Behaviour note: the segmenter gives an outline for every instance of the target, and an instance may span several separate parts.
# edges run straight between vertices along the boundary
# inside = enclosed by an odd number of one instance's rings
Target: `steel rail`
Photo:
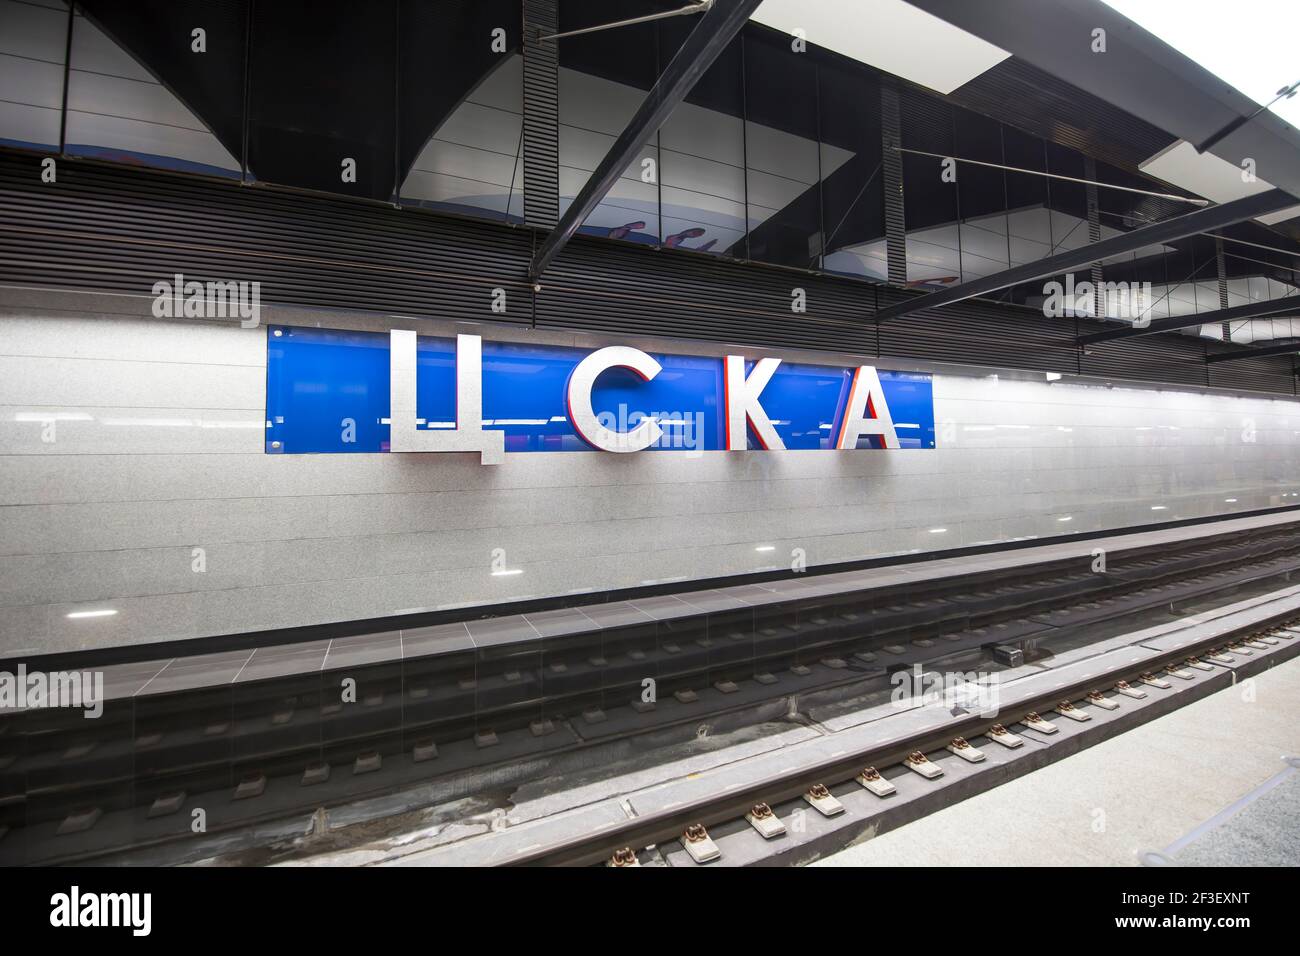
[[[851,780],[869,766],[881,769],[898,764],[914,751],[928,753],[945,748],[957,736],[972,740],[999,723],[1009,727],[1032,712],[1046,711],[1063,701],[1076,701],[1091,691],[1111,689],[1116,683],[1181,662],[1247,634],[1266,630],[1297,617],[1296,610],[1286,610],[1269,619],[1268,623],[1255,622],[1148,659],[1139,665],[1130,664],[1044,692],[1018,703],[992,718],[974,715],[946,726],[942,731],[924,731],[897,743],[866,748],[776,775],[768,780],[628,821],[625,825],[522,853],[502,866],[579,866],[603,863],[617,850],[628,846],[635,850],[678,840],[688,825],[702,824],[708,827],[741,818],[757,803],[777,804],[797,799],[815,784],[836,785]]]
[[[1300,526],[1293,520],[1270,526],[1262,541],[1258,531],[1230,530],[1190,538],[1171,547],[1136,543],[1109,551],[1112,560],[1124,560],[1125,566],[1111,568],[1112,584],[1102,589],[1079,590],[1058,575],[1077,567],[1080,557],[1060,557],[1032,564],[1031,588],[1001,602],[995,620],[1070,609],[1080,600],[1115,599],[1125,606],[1084,613],[1088,620],[1055,624],[1056,634],[1130,617],[1171,601],[1181,604],[1210,601],[1244,586],[1260,587],[1300,567]],[[82,772],[40,789],[41,800],[57,797],[68,805],[80,805],[77,794],[89,789],[131,785],[137,777],[130,761],[122,765],[115,747],[134,753],[130,739],[117,739],[95,750],[96,771]],[[1026,567],[1013,573],[1003,567],[929,580],[923,589],[915,592],[916,582],[877,589],[885,603],[907,594],[913,599],[952,592],[955,601],[1025,577]],[[269,735],[280,733],[272,728],[262,728],[240,738],[240,748],[255,748],[262,760],[301,759],[303,749],[296,743],[271,743]],[[154,838],[83,850],[38,861],[46,863],[80,861],[140,847],[175,842],[175,833]],[[250,803],[248,816],[212,827],[209,832],[228,831],[280,818],[286,810],[282,803],[259,811]],[[849,650],[868,640],[875,647],[894,630],[894,623],[872,624],[872,634],[836,637],[824,646]],[[358,728],[341,734],[337,728],[331,746],[358,751],[372,748],[376,733]],[[388,790],[394,784],[363,776],[360,787],[326,801],[362,799]],[[927,635],[947,632],[947,614],[906,625]],[[284,694],[273,679],[248,687],[256,692],[251,700],[279,700]],[[66,770],[58,748],[41,748],[26,754],[24,759],[43,761],[38,769],[51,767],[47,757]],[[824,679],[816,689],[850,685],[872,675],[840,670],[844,676]],[[709,716],[743,712],[752,702],[709,704]],[[976,615],[985,620],[985,613],[972,606],[951,619],[966,619],[963,628],[975,627]],[[581,700],[584,690],[556,694],[548,708],[569,696]],[[971,650],[988,641],[981,639],[951,646],[953,650]],[[490,711],[495,715],[519,711],[519,704],[507,704]],[[1176,590],[1152,591],[1155,584],[1183,581]],[[223,763],[224,759],[189,765],[195,772]],[[194,741],[169,742],[169,753],[178,753]],[[779,659],[784,652],[760,652],[754,660]],[[407,728],[412,736],[425,732],[426,725],[419,723]],[[616,737],[633,736],[650,728],[618,731]],[[549,752],[554,755],[578,749],[581,745],[571,745]],[[405,700],[405,684],[399,698],[392,698],[383,705],[391,710],[390,700]],[[698,713],[693,717],[678,716],[673,722],[700,719]],[[176,727],[183,737],[197,728]],[[162,751],[150,750],[153,760]]]

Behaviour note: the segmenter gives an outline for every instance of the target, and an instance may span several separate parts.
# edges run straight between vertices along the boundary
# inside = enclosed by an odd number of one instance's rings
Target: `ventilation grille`
[[[906,236],[902,156],[897,149],[901,144],[901,129],[899,97],[896,89],[889,82],[881,82],[881,113],[883,144],[882,167],[883,173],[885,220],[887,245],[888,279],[892,284],[903,285],[907,282],[906,254]]]
[[[523,163],[525,219],[532,226],[553,227],[559,218],[559,150],[558,49],[556,41],[538,42],[538,36],[554,34],[558,29],[557,0],[524,0],[523,139]]]
[[[904,289],[584,236],[575,237],[533,292],[525,276],[535,234],[529,229],[359,201],[71,160],[59,161],[57,184],[40,183],[40,156],[0,151],[0,283],[151,295],[152,284],[180,272],[195,280],[258,280],[263,303],[374,311],[451,320],[502,321],[597,333],[642,334],[754,346],[819,349],[932,361],[1091,374],[1146,381],[1220,386],[1295,394],[1289,355],[1206,367],[1204,349],[1226,346],[1186,336],[1153,336],[1106,343],[1083,357],[1074,346],[1075,324],[1022,308],[972,300],[876,325],[870,319],[876,309],[920,294]],[[500,315],[490,311],[495,287],[508,290],[508,310]],[[796,290],[803,290],[807,311],[795,311]]]

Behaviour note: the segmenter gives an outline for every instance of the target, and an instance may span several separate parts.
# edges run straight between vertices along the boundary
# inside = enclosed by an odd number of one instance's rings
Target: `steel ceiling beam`
[[[1272,111],[1257,113],[1259,105],[1153,34],[1140,27],[1101,0],[999,0],[995,3],[973,3],[968,0],[907,0],[913,6],[980,37],[1024,61],[1191,144],[1212,144],[1209,151],[1234,167],[1246,156],[1255,159],[1260,178],[1300,197],[1300,131]],[[1105,53],[1095,53],[1090,41],[1097,29],[1104,30]],[[1292,63],[1277,80],[1295,79]],[[1268,21],[1260,20],[1260,29],[1270,29]]]
[[[1236,350],[1228,352],[1206,355],[1206,363],[1212,363],[1225,362],[1260,357],[1300,352],[1300,341],[1289,341],[1283,343],[1266,346]]]
[[[878,322],[958,302],[1020,284],[1053,277],[1088,266],[1095,262],[1134,251],[1148,245],[1167,243],[1206,231],[1218,229],[1297,205],[1297,199],[1280,189],[1272,189],[1223,204],[1206,208],[1151,224],[1117,236],[938,291],[902,302],[878,311],[873,318]]]
[[[655,133],[737,34],[760,4],[762,0],[716,0],[705,13],[649,92],[632,119],[536,252],[529,269],[530,280],[537,280],[576,232],[639,152],[647,137]]]
[[[1300,296],[1290,296],[1279,299],[1266,300],[1209,312],[1157,319],[1144,326],[1126,326],[1083,335],[1076,340],[1076,344],[1082,346],[1119,339],[1142,336],[1208,324],[1213,324],[1274,315],[1285,312],[1300,313]]]

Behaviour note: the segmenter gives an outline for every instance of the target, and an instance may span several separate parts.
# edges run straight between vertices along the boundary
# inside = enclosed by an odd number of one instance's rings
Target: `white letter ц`
[[[482,464],[500,464],[504,459],[504,431],[482,429],[482,387],[481,336],[458,334],[456,350],[456,427],[452,429],[419,429],[416,415],[417,395],[417,337],[414,331],[390,330],[390,451],[395,452],[480,452]]]

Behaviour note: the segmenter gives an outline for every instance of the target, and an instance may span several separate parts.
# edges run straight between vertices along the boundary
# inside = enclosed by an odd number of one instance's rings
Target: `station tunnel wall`
[[[146,297],[0,288],[0,658],[149,643],[441,610],[788,569],[800,559],[809,567],[1235,513],[1300,503],[1300,408],[1295,399],[1071,378],[1051,381],[1041,372],[960,369],[836,352],[750,350],[750,354],[933,372],[936,448],[846,452],[565,453],[509,455],[501,465],[483,466],[475,454],[269,455],[265,449],[267,322],[371,331],[416,327],[429,336],[471,332],[491,339],[595,348],[620,343],[656,350],[721,356],[736,346],[424,320],[327,310],[267,309],[262,328],[209,321],[153,319]],[[68,618],[85,608],[112,608],[111,617]]]

